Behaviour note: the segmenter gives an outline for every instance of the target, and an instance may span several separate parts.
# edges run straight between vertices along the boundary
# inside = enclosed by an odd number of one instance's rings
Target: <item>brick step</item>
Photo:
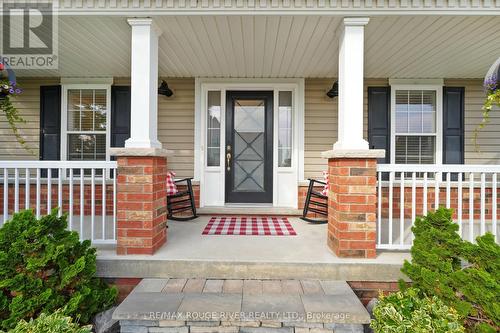
[[[201,333],[206,332],[246,332],[250,333],[267,332],[299,333],[308,332],[324,333],[363,332],[363,325],[368,324],[370,320],[369,314],[346,282],[330,280],[254,280],[182,279],[143,279],[132,292],[118,307],[113,314],[113,318],[120,321],[121,332],[142,332],[146,333],[163,332]]]

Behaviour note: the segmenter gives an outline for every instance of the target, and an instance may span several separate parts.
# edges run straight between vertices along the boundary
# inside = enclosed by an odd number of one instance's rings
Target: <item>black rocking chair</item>
[[[191,220],[197,218],[195,201],[191,182],[192,178],[184,178],[186,179],[175,180],[175,184],[178,185],[179,183],[186,182],[186,190],[179,192],[173,195],[167,196],[167,209],[168,213],[167,218],[171,220],[180,221],[186,221]],[[191,215],[179,215],[177,214],[185,211],[191,211]]]
[[[314,190],[315,183],[319,183],[323,188],[326,184],[325,182],[313,179],[309,179],[309,185],[307,194],[304,205],[303,214],[301,219],[308,222],[319,224],[328,223],[328,196],[323,195],[322,193]],[[320,216],[325,218],[313,218],[307,217],[309,212],[315,213]]]

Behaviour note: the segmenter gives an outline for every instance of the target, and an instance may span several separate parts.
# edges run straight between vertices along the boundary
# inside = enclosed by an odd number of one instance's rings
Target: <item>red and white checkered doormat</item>
[[[294,236],[297,234],[286,217],[212,217],[202,233],[204,235],[241,235],[264,236]]]

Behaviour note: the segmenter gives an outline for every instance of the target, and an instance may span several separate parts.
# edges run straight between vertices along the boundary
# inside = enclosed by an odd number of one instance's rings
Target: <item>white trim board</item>
[[[244,91],[261,90],[274,91],[273,106],[274,110],[273,149],[273,206],[296,208],[298,204],[298,184],[304,177],[304,79],[211,79],[195,78],[195,145],[194,150],[195,162],[194,171],[195,179],[200,181],[200,206],[225,206],[225,172],[224,168],[225,144],[225,103],[227,90],[240,90]],[[291,90],[293,94],[293,136],[292,167],[278,167],[277,152],[277,123],[278,94],[279,90]],[[206,166],[205,150],[206,134],[206,98],[208,90],[221,90],[221,133],[220,140],[221,144],[220,167]]]

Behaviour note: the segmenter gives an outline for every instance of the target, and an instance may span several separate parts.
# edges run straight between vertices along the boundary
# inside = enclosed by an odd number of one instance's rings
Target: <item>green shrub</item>
[[[8,331],[8,333],[91,333],[91,326],[86,326],[82,327],[73,322],[72,318],[62,315],[59,311],[50,315],[43,313],[37,318],[28,322],[24,320],[22,320],[16,325],[14,329]]]
[[[461,318],[453,308],[447,306],[435,296],[432,297],[420,296],[420,292],[414,287],[385,296],[380,295],[379,303],[375,306],[373,313],[374,317],[370,325],[376,333],[463,333],[464,329],[461,323]]]
[[[413,285],[427,295],[436,295],[447,305],[453,307],[464,320],[466,328],[472,332],[496,332],[500,330],[500,247],[495,241],[493,235],[489,234],[477,238],[477,245],[461,239],[457,232],[459,226],[452,221],[452,210],[441,208],[434,212],[429,212],[426,217],[416,219],[415,225],[412,229],[415,236],[414,244],[411,250],[412,262],[405,261],[402,271],[413,281]]]
[[[0,230],[0,318],[1,328],[8,329],[13,327],[22,319],[34,318],[43,312],[51,313],[62,307],[62,314],[71,316],[83,323],[88,323],[94,314],[105,309],[114,303],[117,293],[116,288],[110,288],[100,279],[96,277],[96,250],[90,247],[90,241],[80,242],[77,232],[68,231],[66,217],[58,217],[55,209],[51,214],[37,219],[30,210],[17,213]]]

